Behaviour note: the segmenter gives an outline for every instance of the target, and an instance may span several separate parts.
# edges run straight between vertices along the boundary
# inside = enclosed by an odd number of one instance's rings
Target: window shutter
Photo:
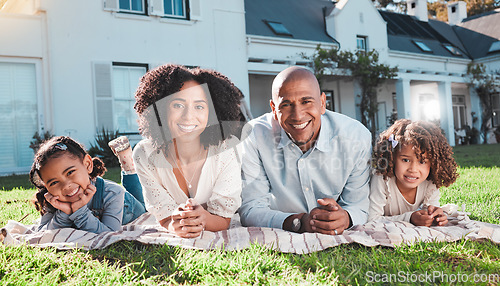
[[[118,11],[119,9],[119,0],[103,0],[103,9],[107,11]]]
[[[201,20],[201,0],[187,0],[189,1],[189,5],[190,11],[189,10],[191,20]]]
[[[165,12],[164,11],[164,0],[150,0],[148,1],[149,5],[149,14],[151,15],[160,16],[164,16]]]
[[[94,63],[93,66],[94,91],[95,101],[95,107],[96,129],[98,131],[104,128],[107,130],[114,131],[113,116],[113,108],[112,85],[112,66],[110,62],[101,63]]]

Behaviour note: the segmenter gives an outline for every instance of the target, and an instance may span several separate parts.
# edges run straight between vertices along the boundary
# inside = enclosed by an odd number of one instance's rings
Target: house
[[[84,1],[28,0],[6,0],[0,10],[0,25],[9,29],[0,29],[0,91],[1,121],[0,174],[26,172],[32,163],[33,151],[28,147],[35,132],[50,131],[55,134],[72,136],[89,147],[100,129],[118,130],[136,141],[140,140],[133,109],[133,95],[140,77],[148,70],[167,62],[215,69],[230,77],[242,91],[254,117],[270,111],[271,86],[274,76],[287,67],[294,65],[311,67],[309,57],[319,44],[324,49],[337,48],[350,51],[375,49],[380,54],[380,62],[399,68],[396,77],[378,88],[377,128],[379,132],[387,128],[389,116],[396,112],[398,117],[416,120],[439,120],[451,145],[461,142],[454,137],[456,132],[474,123],[470,112],[481,113],[479,98],[467,85],[466,72],[468,63],[484,63],[491,74],[500,68],[500,12],[496,11],[467,19],[464,1],[448,4],[450,22],[446,23],[427,18],[426,0],[408,0],[408,15],[376,10],[370,0],[341,0],[337,3],[327,0],[109,0]],[[358,108],[360,89],[357,83],[344,74],[335,72],[321,81],[321,88],[327,95],[327,108],[357,119],[361,118]],[[495,114],[492,125],[500,124],[500,95],[492,96]],[[479,129],[480,121],[473,125]]]
[[[388,120],[395,111],[399,118],[417,120],[439,120],[449,142],[453,145],[460,143],[454,134],[467,126],[479,128],[480,122],[473,123],[472,112],[479,116],[481,108],[477,95],[468,88],[466,74],[469,62],[487,63],[491,72],[498,68],[500,53],[495,54],[498,40],[499,23],[489,14],[466,20],[466,8],[463,1],[448,4],[451,23],[445,23],[428,18],[427,0],[408,0],[408,15],[377,10],[369,0],[341,0],[335,4],[325,0],[307,0],[307,6],[300,0],[254,0],[245,2],[251,108],[254,116],[269,111],[268,104],[273,75],[290,64],[311,65],[300,61],[300,54],[311,55],[314,51],[313,46],[319,44],[324,48],[338,47],[343,50],[377,50],[382,63],[398,67],[397,78],[388,81],[378,88],[378,110],[376,126],[379,133],[390,125]],[[328,76],[321,84],[322,90],[327,94],[328,108],[360,120],[361,116],[358,108],[360,89],[357,83],[339,73]],[[282,25],[278,32],[272,27],[277,23]],[[307,45],[297,44],[305,40],[309,41]],[[497,95],[492,98],[498,102]],[[276,70],[279,64],[284,65]],[[314,33],[306,31],[314,29]]]
[[[35,132],[50,131],[55,134],[72,136],[88,147],[94,140],[96,133],[103,128],[120,131],[139,141],[135,113],[133,109],[134,93],[140,78],[147,70],[169,62],[218,70],[232,79],[244,94],[248,94],[247,58],[245,40],[244,0],[222,0],[212,1],[190,0],[128,0],[65,1],[47,0],[7,0],[0,11],[0,26],[9,28],[0,29],[0,99],[1,113],[0,128],[2,132],[0,154],[0,173],[9,174],[28,171],[32,163],[33,151],[28,147]]]

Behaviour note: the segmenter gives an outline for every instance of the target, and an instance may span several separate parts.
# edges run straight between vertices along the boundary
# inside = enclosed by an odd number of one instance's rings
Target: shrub
[[[34,139],[31,141],[30,142],[29,148],[33,149],[34,153],[36,154],[41,144],[46,141],[50,139],[56,135],[53,134],[49,131],[47,131],[41,136],[37,130],[32,138]]]
[[[104,163],[106,167],[115,167],[119,166],[119,162],[117,158],[114,154],[111,149],[108,145],[109,142],[119,136],[118,130],[114,132],[107,130],[103,128],[100,132],[96,133],[95,144],[91,144],[88,153],[93,157],[99,157]]]

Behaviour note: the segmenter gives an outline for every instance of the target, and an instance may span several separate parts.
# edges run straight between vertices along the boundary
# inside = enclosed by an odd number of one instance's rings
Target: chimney
[[[457,1],[459,2],[448,3],[447,5],[448,17],[448,23],[451,25],[456,25],[462,22],[463,19],[467,18],[467,7],[466,2],[462,1]]]
[[[427,0],[411,0],[407,1],[407,10],[408,15],[415,16],[418,20],[426,22],[428,22],[428,17]]]

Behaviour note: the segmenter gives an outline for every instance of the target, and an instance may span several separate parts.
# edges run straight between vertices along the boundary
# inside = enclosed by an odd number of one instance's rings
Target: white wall
[[[340,44],[340,49],[345,50],[356,51],[356,39],[357,35],[367,37],[367,47],[369,51],[375,49],[379,53],[381,62],[386,62],[388,50],[388,45],[386,29],[386,24],[382,17],[369,0],[342,0],[337,3],[335,8],[330,15],[326,17],[326,24],[327,30]]]
[[[249,92],[247,72],[244,68],[246,61],[244,12],[243,0],[233,1],[226,0],[210,1],[202,1],[202,19],[198,21],[167,19],[153,16],[133,15],[104,11],[101,1],[64,1],[48,0],[43,3],[43,7],[46,11],[50,52],[50,84],[52,88],[54,113],[52,124],[54,132],[59,135],[68,133],[85,143],[92,142],[95,134],[93,85],[91,66],[93,62],[99,61],[141,63],[150,64],[150,68],[170,62],[219,70],[233,80],[246,96]]]
[[[41,58],[43,54],[42,46],[42,17],[38,15],[31,15],[9,14],[0,12],[0,33],[1,44],[0,47],[0,56],[31,58]]]

